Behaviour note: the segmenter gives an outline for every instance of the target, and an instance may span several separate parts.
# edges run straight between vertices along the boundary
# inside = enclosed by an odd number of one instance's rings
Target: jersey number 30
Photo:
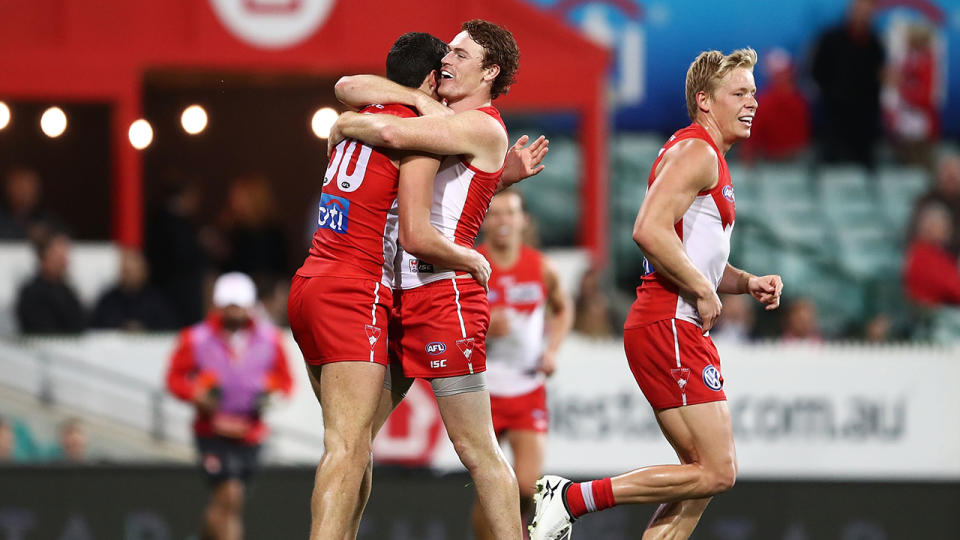
[[[359,188],[363,181],[369,160],[372,152],[372,148],[352,140],[343,140],[338,144],[325,172],[323,186],[325,187],[336,177],[338,188],[343,192],[352,192]],[[348,167],[358,146],[360,150],[352,173],[348,174]]]

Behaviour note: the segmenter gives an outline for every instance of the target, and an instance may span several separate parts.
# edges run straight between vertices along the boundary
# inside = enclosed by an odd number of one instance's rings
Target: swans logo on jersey
[[[318,228],[325,228],[341,234],[346,233],[349,222],[348,218],[349,214],[350,201],[345,198],[322,193],[319,205]]]
[[[722,389],[723,382],[723,378],[718,370],[713,365],[709,365],[702,371],[702,378],[705,385],[712,390],[719,391]]]
[[[721,191],[724,198],[731,202],[735,202],[734,191],[733,186],[728,185],[723,187]]]
[[[446,348],[445,344],[441,342],[431,342],[426,345],[425,349],[428,354],[433,355],[437,355],[441,354],[445,352]]]
[[[278,49],[293,46],[312,36],[323,23],[334,4],[334,0],[209,0],[213,10],[224,25],[236,37],[252,46],[269,49]]]

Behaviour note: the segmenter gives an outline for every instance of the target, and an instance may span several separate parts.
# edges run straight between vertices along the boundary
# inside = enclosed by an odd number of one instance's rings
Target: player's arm
[[[718,182],[718,158],[707,142],[699,139],[684,140],[668,150],[661,161],[654,183],[650,187],[637,216],[633,232],[633,238],[657,272],[671,280],[695,303],[702,320],[704,333],[712,327],[721,310],[721,304],[714,285],[698,270],[686,254],[682,243],[675,230],[675,225],[691,205],[699,192],[713,188]]]
[[[767,311],[779,307],[783,284],[780,275],[773,275],[757,276],[733,266],[728,263],[725,268],[717,292],[724,294],[749,294],[766,306]]]
[[[404,86],[379,76],[362,74],[341,77],[335,85],[335,95],[339,101],[354,110],[358,110],[372,103],[393,103],[415,107],[422,114],[450,114],[454,112],[434,99],[429,95],[418,89]]]
[[[399,242],[406,252],[438,266],[471,273],[480,285],[486,288],[490,273],[490,266],[484,257],[475,250],[458,245],[446,238],[430,224],[431,209],[433,202],[433,185],[435,176],[439,167],[439,161],[436,157],[420,154],[410,154],[401,158],[398,191],[399,227]]]
[[[371,146],[431,153],[439,155],[465,155],[470,156],[487,155],[491,148],[498,147],[496,155],[505,155],[504,133],[498,122],[486,113],[471,109],[451,116],[424,116],[413,118],[400,118],[392,115],[347,113],[342,114],[337,121],[337,132],[341,137],[357,139]],[[335,145],[338,141],[330,141]]]
[[[543,278],[547,295],[546,301],[550,316],[546,319],[547,335],[547,341],[539,370],[549,376],[556,370],[556,356],[561,344],[572,328],[574,320],[574,312],[572,299],[562,288],[557,271],[550,262],[544,259],[542,264]]]

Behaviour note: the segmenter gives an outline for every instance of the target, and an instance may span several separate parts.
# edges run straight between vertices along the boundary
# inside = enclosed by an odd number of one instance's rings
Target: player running
[[[491,307],[490,324],[487,335],[487,385],[490,393],[494,433],[509,444],[514,458],[514,470],[519,484],[521,516],[529,516],[533,508],[534,483],[541,474],[548,424],[545,379],[555,371],[557,350],[573,324],[572,302],[561,288],[557,271],[539,251],[522,243],[526,217],[520,192],[510,190],[497,195],[492,201],[483,225],[484,241],[479,250],[491,264],[488,298]],[[479,540],[494,539],[479,506],[475,504],[473,514],[474,535]]]
[[[660,427],[678,455],[681,465],[661,465],[637,469],[619,476],[578,483],[551,475],[538,480],[537,506],[530,540],[569,538],[572,522],[584,514],[621,504],[660,503],[642,539],[688,539],[711,497],[734,485],[737,467],[730,417],[725,398],[719,357],[708,333],[722,310],[718,293],[751,295],[771,310],[779,307],[782,283],[779,275],[756,276],[733,267],[727,261],[735,215],[734,190],[724,155],[735,142],[748,138],[758,105],[752,69],[758,59],[753,49],[740,49],[727,56],[717,50],[699,54],[686,75],[686,103],[693,124],[675,133],[665,144],[651,170],[647,193],[634,226],[633,237],[646,256],[645,273],[625,325],[624,344],[628,362],[637,382],[655,412]]]
[[[446,429],[461,461],[473,478],[483,510],[495,538],[519,540],[522,536],[516,477],[501,452],[492,428],[489,396],[485,384],[485,339],[490,316],[485,288],[448,266],[426,261],[409,252],[409,242],[418,240],[400,227],[399,293],[394,310],[402,329],[396,344],[403,377],[430,379]],[[460,246],[472,246],[504,170],[504,155],[508,148],[506,128],[491,101],[508,90],[518,66],[519,51],[508,30],[486,21],[474,20],[465,23],[450,45],[451,51],[443,58],[439,94],[455,114],[405,119],[348,113],[341,116],[330,135],[356,138],[374,146],[429,152],[444,156],[431,191],[423,192],[418,206],[434,227]],[[407,89],[376,79],[349,79],[338,83],[338,97],[352,107],[379,100],[415,105],[421,97]],[[388,382],[378,419],[383,421],[411,383]]]

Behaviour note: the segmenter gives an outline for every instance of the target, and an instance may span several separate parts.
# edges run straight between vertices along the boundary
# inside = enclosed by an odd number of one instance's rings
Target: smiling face
[[[758,107],[758,103],[756,99],[756,87],[752,70],[747,68],[736,68],[720,79],[711,95],[704,92],[697,96],[702,110],[719,129],[724,140],[728,145],[749,138],[754,117]]]
[[[483,69],[484,51],[483,47],[474,41],[466,31],[461,31],[450,43],[450,52],[443,58],[440,83],[438,94],[449,102],[454,102],[475,94],[485,87],[488,94],[490,85],[500,70],[496,65]]]

